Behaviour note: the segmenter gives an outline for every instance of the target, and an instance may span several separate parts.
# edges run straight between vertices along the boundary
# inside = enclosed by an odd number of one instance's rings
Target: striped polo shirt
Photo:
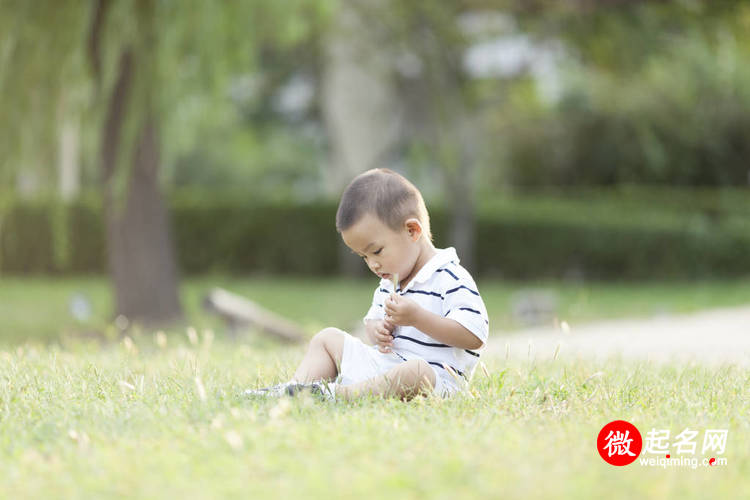
[[[409,298],[430,312],[455,320],[481,340],[484,348],[488,337],[489,323],[486,308],[475,283],[468,271],[459,265],[459,259],[454,248],[450,247],[445,249],[438,249],[436,254],[422,267],[406,287],[397,289],[395,293]],[[420,358],[435,366],[445,370],[445,365],[451,368],[459,375],[469,378],[481,354],[476,351],[450,346],[437,341],[426,333],[410,326],[397,326],[394,332],[393,353],[405,360]],[[384,278],[374,293],[372,304],[364,320],[385,319],[384,302],[394,290],[394,284]]]

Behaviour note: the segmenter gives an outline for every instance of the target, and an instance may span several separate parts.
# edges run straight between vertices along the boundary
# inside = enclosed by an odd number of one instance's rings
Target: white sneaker
[[[244,396],[265,397],[280,397],[286,395],[286,389],[291,386],[297,384],[293,382],[287,382],[272,386],[258,389],[249,389],[244,392]]]
[[[257,389],[249,389],[244,392],[245,396],[255,397],[276,398],[286,396],[295,396],[302,392],[308,392],[324,400],[331,401],[335,401],[335,390],[336,384],[332,382],[319,381],[308,383],[300,383],[292,381],[268,387]]]

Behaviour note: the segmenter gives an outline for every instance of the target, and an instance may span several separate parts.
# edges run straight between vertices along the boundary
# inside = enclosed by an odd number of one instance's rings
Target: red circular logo
[[[627,421],[621,420],[615,420],[605,425],[598,434],[597,443],[597,449],[601,457],[608,463],[615,466],[622,466],[627,465],[636,460],[640,453],[642,448],[642,438],[640,433],[636,427]]]

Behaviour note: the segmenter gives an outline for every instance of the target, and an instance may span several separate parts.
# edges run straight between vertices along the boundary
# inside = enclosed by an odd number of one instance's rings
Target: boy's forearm
[[[370,345],[376,345],[371,334],[371,330],[374,326],[372,325],[379,320],[374,319],[370,319],[365,321],[365,333],[364,338],[365,336],[366,342]]]
[[[482,347],[482,341],[462,325],[453,319],[445,318],[423,309],[419,315],[416,322],[413,326],[441,343],[465,349],[476,349]]]

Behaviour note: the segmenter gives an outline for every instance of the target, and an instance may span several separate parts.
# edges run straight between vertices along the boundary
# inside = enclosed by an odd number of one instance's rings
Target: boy
[[[369,346],[345,332],[334,328],[326,328],[314,336],[303,359],[290,382],[265,389],[245,391],[247,395],[276,396],[307,390],[330,398],[349,400],[363,395],[396,396],[407,400],[418,394],[430,392],[446,397],[460,390],[475,366],[480,354],[475,351],[486,343],[489,325],[486,309],[471,275],[461,266],[453,248],[437,249],[433,246],[428,215],[421,193],[404,177],[388,169],[373,169],[356,177],[343,193],[336,217],[336,227],[348,247],[363,258],[371,271],[381,278],[370,308],[364,319],[367,337],[375,345]]]

